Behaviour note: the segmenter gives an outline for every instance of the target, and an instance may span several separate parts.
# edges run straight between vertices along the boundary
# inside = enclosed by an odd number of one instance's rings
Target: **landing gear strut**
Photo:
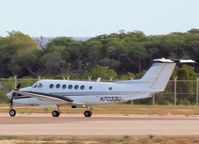
[[[9,114],[12,118],[13,117],[16,115],[16,111],[13,107],[14,103],[13,101],[15,98],[16,97],[21,95],[17,93],[19,90],[21,86],[21,83],[18,83],[14,91],[13,89],[12,92],[10,102],[10,107]]]

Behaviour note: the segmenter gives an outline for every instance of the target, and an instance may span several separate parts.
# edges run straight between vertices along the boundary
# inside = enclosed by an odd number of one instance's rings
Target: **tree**
[[[196,92],[196,83],[197,73],[195,72],[193,67],[187,65],[183,65],[183,66],[177,69],[176,72],[178,80],[195,80],[193,81],[179,81],[177,84],[177,93],[180,93],[177,95],[178,99],[178,103],[184,104],[195,103],[195,96],[190,93],[192,93]]]
[[[42,62],[45,68],[45,71],[44,72],[52,75],[53,74],[57,74],[63,72],[64,67],[62,66],[64,66],[64,62],[62,58],[60,53],[56,52],[53,52],[45,54],[42,58]]]
[[[0,65],[2,69],[0,71],[1,76],[4,77],[8,77],[12,75],[18,75],[19,77],[21,76],[28,75],[30,74],[29,72],[31,71],[27,71],[26,67],[21,63],[21,59],[23,59],[24,58],[20,56],[24,54],[29,54],[33,51],[37,51],[38,50],[36,42],[32,40],[32,38],[20,32],[18,32],[12,31],[14,32],[9,32],[9,34],[7,37],[3,38],[1,38],[0,43],[0,56],[1,54],[0,61]]]
[[[112,69],[107,68],[109,67],[101,66],[97,65],[97,66],[93,68],[90,72],[91,73],[89,73],[93,80],[94,79],[98,79],[96,78],[100,77],[105,80],[112,80],[116,78],[117,77],[117,73]]]

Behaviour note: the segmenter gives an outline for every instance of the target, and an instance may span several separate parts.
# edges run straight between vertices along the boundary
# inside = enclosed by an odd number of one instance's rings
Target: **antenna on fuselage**
[[[100,82],[101,80],[101,78],[99,76],[96,81],[96,82]]]

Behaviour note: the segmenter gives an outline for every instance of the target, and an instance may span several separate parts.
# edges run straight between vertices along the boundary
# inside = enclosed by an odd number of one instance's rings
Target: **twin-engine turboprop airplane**
[[[92,113],[91,106],[97,104],[104,104],[131,100],[147,98],[153,96],[151,95],[155,93],[164,91],[168,82],[177,62],[182,63],[194,63],[194,60],[174,60],[166,59],[162,58],[153,60],[154,63],[142,78],[138,80],[129,80],[110,82],[100,82],[99,78],[96,82],[90,81],[82,81],[60,80],[40,80],[31,86],[20,89],[20,85],[19,83],[16,89],[7,94],[10,100],[10,109],[9,113],[11,117],[16,115],[16,111],[13,106],[14,103],[20,104],[35,105],[39,105],[43,107],[52,108],[54,109],[52,113],[52,117],[58,117],[60,114],[59,106],[67,104],[73,108],[80,107],[87,107],[87,109],[84,113],[84,117],[91,117]]]

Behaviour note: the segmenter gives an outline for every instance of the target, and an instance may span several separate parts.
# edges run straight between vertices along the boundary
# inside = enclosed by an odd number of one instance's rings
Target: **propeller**
[[[18,83],[16,87],[15,91],[18,91],[21,87],[21,83]]]
[[[15,89],[13,90],[12,91],[12,96],[10,100],[10,106],[12,109],[13,103],[13,99],[17,96],[18,96],[17,90],[18,92],[21,87],[21,83],[18,83]]]

